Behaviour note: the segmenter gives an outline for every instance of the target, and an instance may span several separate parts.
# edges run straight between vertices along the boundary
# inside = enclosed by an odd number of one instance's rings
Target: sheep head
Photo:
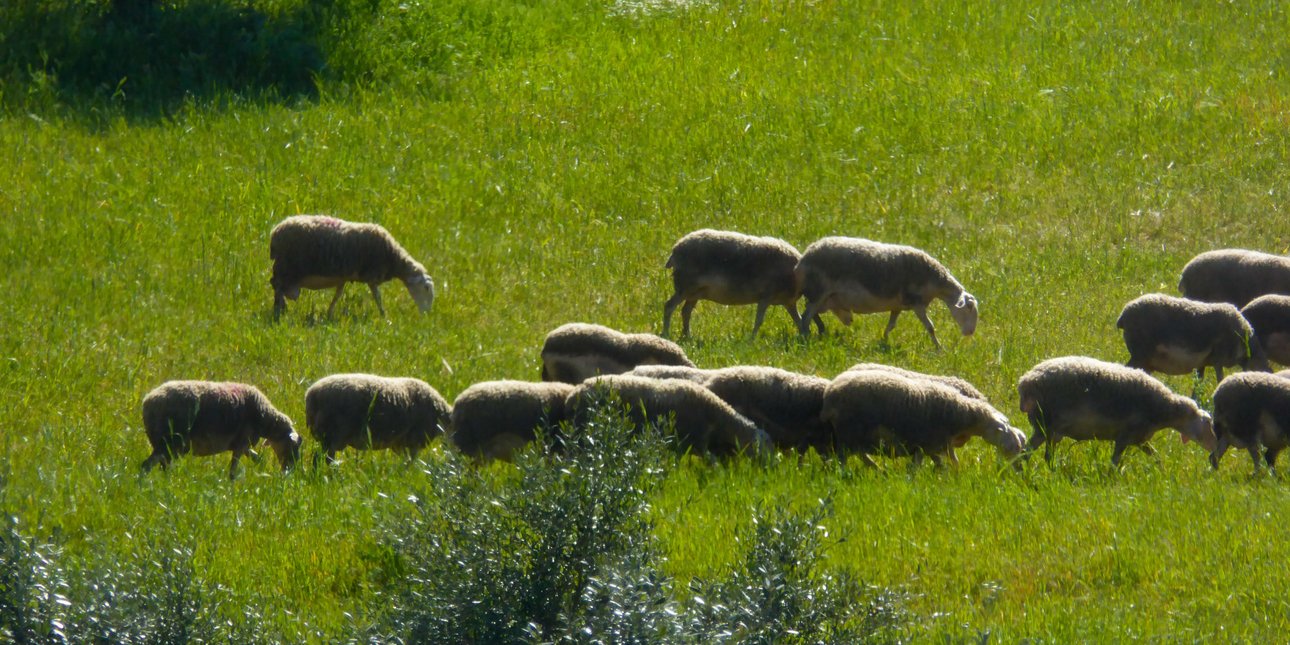
[[[978,302],[976,298],[966,291],[962,291],[957,301],[949,307],[951,315],[959,327],[964,336],[971,336],[975,330],[978,318]]]
[[[1001,414],[996,414],[993,423],[988,424],[982,433],[982,438],[989,443],[997,448],[1008,457],[1015,457],[1023,451],[1027,442],[1027,437],[1023,431],[1010,425],[1006,417]]]
[[[1218,442],[1214,430],[1214,424],[1211,415],[1206,411],[1196,408],[1193,413],[1184,422],[1177,425],[1177,429],[1182,435],[1184,442],[1191,440],[1197,441],[1206,451],[1212,454],[1216,451]]]
[[[294,428],[289,418],[282,414],[274,411],[266,422],[264,438],[274,451],[284,471],[290,469],[298,459],[300,454],[301,438]]]
[[[433,280],[423,270],[412,274],[404,280],[406,286],[411,296],[418,306],[422,313],[426,313],[431,309],[435,296],[435,292]]]

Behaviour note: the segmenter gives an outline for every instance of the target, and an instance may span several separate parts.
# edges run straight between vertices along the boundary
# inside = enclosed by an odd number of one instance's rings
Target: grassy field
[[[11,30],[0,96],[0,400],[3,507],[32,532],[58,540],[73,563],[147,558],[159,544],[191,546],[197,577],[224,588],[286,639],[339,640],[372,611],[387,581],[380,527],[409,512],[408,497],[427,488],[424,471],[392,454],[349,454],[340,466],[281,475],[270,457],[229,484],[225,458],[180,460],[169,472],[137,475],[148,449],[138,413],[141,395],[168,378],[251,381],[303,427],[303,391],[317,378],[344,370],[420,376],[450,399],[474,381],[536,377],[543,335],[573,320],[657,333],[671,281],[662,266],[675,239],[702,226],[782,237],[800,248],[825,235],[848,235],[921,246],[944,262],[982,303],[977,335],[960,339],[944,307],[931,309],[946,350],[937,353],[912,315],[882,344],[883,315],[801,342],[782,311],[769,313],[761,338],[748,340],[753,310],[700,305],[685,350],[704,368],[753,362],[830,377],[857,361],[877,361],[968,378],[1022,426],[1014,384],[1037,361],[1066,354],[1127,359],[1114,321],[1123,303],[1145,292],[1175,293],[1178,271],[1194,253],[1223,246],[1287,252],[1290,131],[1288,16],[1280,3],[761,2],[594,4],[575,0],[370,3],[370,13],[321,22],[309,43],[323,60],[312,96],[220,86],[170,100],[129,79],[98,92],[68,71],[25,67]],[[1013,474],[985,447],[968,447],[959,469],[873,472],[808,458],[762,466],[683,464],[668,476],[651,507],[672,575],[708,577],[733,565],[733,540],[758,505],[806,508],[832,497],[830,565],[909,596],[911,640],[1232,640],[1281,640],[1290,623],[1280,570],[1290,551],[1283,514],[1290,492],[1280,478],[1254,477],[1240,454],[1211,474],[1202,451],[1162,432],[1157,460],[1132,450],[1119,474],[1109,468],[1110,446],[1063,444],[1053,469],[1038,461]],[[273,324],[267,234],[286,215],[315,212],[382,223],[427,267],[440,289],[433,312],[422,317],[397,282],[385,287],[386,320],[363,289],[350,288],[334,321],[324,317],[329,294],[307,293]],[[285,0],[258,4],[271,24],[299,8]],[[1177,392],[1193,393],[1192,378],[1167,379]],[[1210,380],[1194,391],[1207,406]]]

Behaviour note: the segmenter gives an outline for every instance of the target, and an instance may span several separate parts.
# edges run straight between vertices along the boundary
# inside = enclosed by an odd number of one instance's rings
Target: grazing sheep
[[[651,423],[664,423],[672,419],[678,448],[705,454],[724,456],[749,452],[763,454],[771,447],[768,434],[702,386],[682,379],[667,379],[661,380],[622,375],[593,377],[575,388],[566,401],[566,415],[576,423],[583,422],[587,405],[600,399],[605,391],[611,392],[630,408],[629,417],[639,428]]]
[[[1290,442],[1290,379],[1270,374],[1249,372],[1234,375],[1220,384],[1213,394],[1214,414],[1214,430],[1217,437],[1217,444],[1209,460],[1215,470],[1229,445],[1248,450],[1256,471],[1261,469],[1259,448],[1266,448],[1263,457],[1269,469],[1274,467],[1278,455]]]
[[[1212,366],[1219,381],[1223,380],[1223,368],[1238,365],[1247,370],[1269,371],[1267,360],[1256,334],[1239,310],[1227,303],[1208,303],[1160,294],[1147,294],[1125,305],[1115,325],[1123,331],[1124,340],[1130,354],[1128,366],[1151,372],[1178,375],[1195,371],[1198,377],[1203,377],[1206,366]]]
[[[145,473],[155,466],[166,468],[173,458],[188,453],[205,456],[229,451],[233,453],[229,469],[229,479],[235,478],[238,461],[244,454],[259,459],[252,449],[262,438],[272,447],[283,469],[289,469],[297,459],[301,440],[288,417],[277,410],[256,387],[240,383],[199,381],[167,381],[150,392],[143,398],[142,411],[144,427],[153,452],[140,466]]]
[[[705,384],[715,371],[698,368],[676,365],[640,365],[622,374],[626,375],[657,379],[681,379],[690,381],[701,385]]]
[[[543,381],[558,381],[577,385],[588,378],[601,374],[619,374],[641,365],[652,364],[695,367],[678,344],[651,334],[627,334],[602,326],[583,323],[568,323],[547,334],[541,354],[543,362],[541,377]]]
[[[1238,249],[1225,249],[1202,253],[1193,258],[1182,270],[1179,289],[1183,296],[1191,299],[1210,302],[1225,302],[1241,308],[1257,297],[1267,294],[1290,294],[1290,258],[1254,251]]]
[[[285,219],[273,229],[270,240],[270,255],[273,262],[273,274],[270,281],[275,293],[274,310],[275,319],[286,309],[286,299],[296,300],[302,289],[336,289],[328,311],[330,318],[347,282],[367,283],[381,315],[385,316],[378,285],[396,278],[402,280],[422,312],[430,310],[435,295],[434,283],[421,264],[414,260],[382,226],[368,223],[354,223],[327,216],[296,215]]]
[[[1283,365],[1290,365],[1290,296],[1275,294],[1269,294],[1257,298],[1249,302],[1241,311],[1242,316],[1248,321],[1268,358]]]
[[[411,378],[393,378],[364,374],[337,374],[322,378],[309,387],[305,395],[306,421],[311,433],[324,449],[329,463],[334,462],[336,453],[349,446],[358,449],[397,449],[412,458],[435,437],[441,435],[450,422],[451,409],[443,397],[425,382]]]
[[[906,378],[930,380],[953,388],[966,397],[989,403],[987,397],[968,381],[957,377],[928,374],[888,365],[876,363],[859,363],[847,369],[846,372],[857,371],[886,371]]]
[[[1211,453],[1215,446],[1212,418],[1190,399],[1176,394],[1158,380],[1138,369],[1084,357],[1064,357],[1043,361],[1021,377],[1018,384],[1021,411],[1028,415],[1033,431],[1027,453],[1046,442],[1045,456],[1051,462],[1054,446],[1063,436],[1077,440],[1098,439],[1115,441],[1112,464],[1118,466],[1124,449],[1135,444],[1150,455],[1155,451],[1146,443],[1158,430],[1168,427],[1179,431],[1185,441],[1196,440]]]
[[[977,300],[935,259],[919,249],[855,238],[826,237],[810,245],[804,253],[795,270],[807,303],[798,328],[803,336],[809,335],[809,320],[816,319],[822,335],[823,327],[816,318],[822,310],[830,310],[846,325],[850,324],[853,313],[890,312],[890,318],[882,339],[888,339],[901,311],[910,310],[919,318],[937,348],[940,344],[926,310],[933,299],[941,299],[948,305],[951,314],[965,336],[973,334],[978,320]]]
[[[831,453],[833,445],[831,427],[820,418],[825,390],[830,382],[826,379],[763,366],[738,366],[714,370],[703,384],[714,394],[767,432],[772,443],[781,450],[796,450],[804,453],[811,447],[821,454]]]
[[[575,387],[564,383],[538,383],[506,380],[477,383],[469,387],[456,397],[452,407],[452,426],[449,438],[462,453],[480,459],[499,459],[510,461],[515,452],[536,439],[536,427],[556,427],[564,418],[564,403]]]
[[[781,304],[788,312],[796,325],[800,327],[801,321],[796,305],[800,294],[794,270],[801,255],[793,246],[778,238],[756,237],[734,232],[703,229],[686,235],[675,244],[664,267],[673,269],[674,295],[664,304],[663,335],[669,335],[670,322],[676,307],[683,302],[682,315],[682,336],[689,336],[691,315],[700,299],[727,305],[758,305],[752,335],[756,337],[768,307]]]
[[[870,455],[882,452],[911,455],[917,464],[925,454],[939,467],[943,455],[957,465],[954,447],[963,444],[969,436],[979,436],[1009,457],[1019,455],[1027,442],[1024,433],[1011,426],[1004,415],[984,401],[964,396],[952,387],[921,378],[909,378],[887,370],[846,371],[831,382],[825,392],[822,416],[833,428],[835,443],[840,454],[859,453],[869,465],[874,465]]]

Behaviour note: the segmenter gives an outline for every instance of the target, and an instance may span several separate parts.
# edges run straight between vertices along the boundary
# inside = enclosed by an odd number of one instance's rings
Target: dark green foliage
[[[518,459],[519,475],[491,485],[485,476],[453,457],[428,469],[433,488],[417,499],[414,518],[389,529],[398,535],[396,549],[408,574],[405,587],[375,640],[398,639],[407,642],[568,642],[572,643],[853,642],[877,639],[896,627],[903,617],[890,596],[869,601],[872,592],[847,577],[836,578],[819,572],[822,541],[821,522],[830,512],[827,504],[808,517],[758,514],[744,565],[725,581],[692,584],[690,601],[679,603],[673,581],[660,570],[664,558],[655,543],[647,517],[649,493],[661,482],[666,452],[663,432],[637,433],[613,406],[595,406],[589,422],[579,429],[563,428],[563,451],[557,459],[529,449]]]

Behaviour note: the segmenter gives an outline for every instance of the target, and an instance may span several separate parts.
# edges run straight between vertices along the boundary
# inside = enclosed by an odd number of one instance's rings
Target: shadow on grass
[[[203,0],[164,3],[127,12],[115,11],[105,2],[19,0],[0,10],[0,86],[6,107],[20,106],[29,111],[61,110],[66,116],[92,121],[108,114],[144,121],[168,117],[189,102],[219,103],[233,99],[290,103],[317,97],[316,79],[324,68],[325,56],[318,40],[320,24],[331,16],[335,2],[323,0],[274,14],[231,0]]]

